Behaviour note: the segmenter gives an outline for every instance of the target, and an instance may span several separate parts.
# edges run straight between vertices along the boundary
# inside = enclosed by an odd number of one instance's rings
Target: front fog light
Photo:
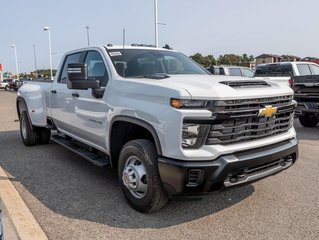
[[[203,145],[208,133],[209,127],[209,125],[205,125],[189,123],[185,123],[183,124],[182,133],[182,147],[185,148],[198,148],[202,146]]]

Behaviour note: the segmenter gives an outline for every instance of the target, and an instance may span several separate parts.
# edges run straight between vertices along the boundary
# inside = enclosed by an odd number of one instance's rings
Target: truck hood
[[[165,85],[176,88],[181,88],[187,91],[193,99],[207,99],[211,100],[238,99],[257,98],[273,96],[277,96],[293,94],[292,89],[287,86],[279,85],[273,82],[266,82],[271,86],[252,86],[233,87],[221,82],[228,82],[226,81],[237,82],[252,82],[261,81],[256,79],[250,78],[234,77],[230,76],[210,75],[171,75],[170,77],[160,81],[165,81]]]

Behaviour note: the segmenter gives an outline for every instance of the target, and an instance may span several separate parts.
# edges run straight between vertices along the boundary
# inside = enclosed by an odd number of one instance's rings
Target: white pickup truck
[[[277,173],[288,168],[294,164],[298,156],[298,144],[293,126],[295,104],[292,89],[271,83],[238,77],[222,76],[212,76],[204,69],[184,55],[171,49],[162,49],[144,46],[116,46],[109,45],[81,49],[65,53],[53,82],[27,82],[18,90],[17,103],[17,111],[19,116],[21,137],[26,146],[49,143],[50,139],[75,152],[99,166],[109,166],[118,169],[119,182],[126,198],[132,207],[141,212],[150,212],[164,207],[171,196],[200,195],[230,187],[249,183]]]
[[[276,63],[271,63],[259,64],[257,65],[254,77],[256,79],[270,81],[274,82],[281,85],[293,87],[292,86],[293,77],[296,76],[319,75],[319,65],[315,63],[309,62],[278,62]]]

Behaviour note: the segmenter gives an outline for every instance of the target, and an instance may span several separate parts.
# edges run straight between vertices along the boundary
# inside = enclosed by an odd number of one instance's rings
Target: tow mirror
[[[100,81],[98,80],[88,80],[87,66],[86,64],[78,63],[74,63],[72,64],[68,64],[67,73],[68,76],[67,81],[67,87],[70,89],[84,89],[82,90],[91,89],[96,89],[100,88]]]

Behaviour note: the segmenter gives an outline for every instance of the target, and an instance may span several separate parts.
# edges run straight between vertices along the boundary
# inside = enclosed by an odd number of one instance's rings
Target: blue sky
[[[318,45],[319,33],[318,0],[207,0],[158,0],[158,21],[167,25],[159,25],[159,45],[162,46],[167,43],[174,48],[189,55],[199,52],[205,55],[212,54],[217,58],[220,54],[231,53],[240,54],[247,53],[256,56],[263,53],[286,54],[298,55],[302,57],[309,56],[319,57]],[[122,29],[126,29],[126,43],[141,43],[154,44],[154,0],[92,0],[88,1],[70,0],[56,0],[52,1],[44,0],[1,0],[0,51],[0,62],[3,66],[3,71],[15,71],[14,49],[10,45],[15,44],[17,49],[19,72],[28,72],[34,70],[33,44],[35,44],[38,69],[49,68],[48,33],[43,31],[43,26],[51,26],[51,32],[53,63],[53,67],[57,68],[63,54],[67,51],[87,46],[86,30],[85,26],[90,26],[90,45],[97,45],[110,43],[117,44],[122,44]]]

